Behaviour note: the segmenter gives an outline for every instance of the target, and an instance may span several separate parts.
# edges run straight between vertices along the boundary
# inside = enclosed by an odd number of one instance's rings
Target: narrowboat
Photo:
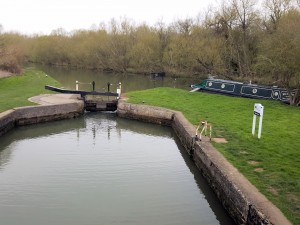
[[[286,89],[275,86],[267,86],[259,85],[248,83],[248,84],[240,82],[212,78],[204,79],[201,83],[191,85],[191,92],[200,91],[205,91],[223,94],[244,97],[261,99],[274,100],[278,100],[289,104],[289,93],[294,94],[296,90],[289,91]]]

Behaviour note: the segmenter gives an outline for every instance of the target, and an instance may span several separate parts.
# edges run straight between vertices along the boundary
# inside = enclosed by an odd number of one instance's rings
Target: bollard
[[[80,90],[79,89],[79,83],[76,79],[76,91]]]

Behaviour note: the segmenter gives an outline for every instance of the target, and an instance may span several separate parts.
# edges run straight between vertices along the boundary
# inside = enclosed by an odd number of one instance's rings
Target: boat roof
[[[205,80],[212,81],[217,81],[229,83],[242,84],[244,83],[241,82],[228,80],[220,79],[213,78],[209,78]]]
[[[285,90],[285,88],[283,88],[276,86],[271,86],[263,85],[248,83],[244,83],[236,81],[229,80],[219,79],[214,78],[210,77],[211,78],[207,78],[206,81],[224,82],[225,83],[239,84],[246,85],[254,87],[260,87],[269,88],[273,88],[283,90]],[[297,89],[292,89],[295,90]]]

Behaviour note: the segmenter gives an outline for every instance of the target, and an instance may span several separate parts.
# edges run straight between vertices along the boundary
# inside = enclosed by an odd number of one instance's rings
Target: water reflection
[[[224,209],[220,203],[217,197],[210,187],[209,186],[207,182],[201,174],[199,170],[189,156],[184,148],[180,142],[179,138],[176,135],[174,138],[179,150],[180,150],[181,155],[190,171],[194,176],[195,181],[197,185],[203,194],[204,194],[205,198],[216,216],[220,222],[221,225],[234,224],[234,222],[228,216],[225,212],[224,214]]]
[[[96,91],[102,92],[107,90],[107,82],[110,82],[112,84],[111,89],[112,93],[116,91],[117,85],[120,81],[122,84],[122,91],[123,93],[131,91],[148,89],[158,87],[170,87],[183,89],[190,90],[190,85],[198,82],[202,79],[198,76],[190,78],[179,78],[167,76],[168,77],[155,77],[148,75],[127,74],[109,73],[104,73],[100,71],[85,70],[75,69],[67,69],[63,67],[52,67],[39,65],[35,65],[37,68],[42,70],[52,77],[60,82],[65,88],[70,89],[75,89],[76,80],[82,83],[78,86],[82,90],[92,91],[92,87],[91,82],[95,80],[96,86]]]
[[[1,181],[0,190],[0,217],[4,224],[41,224],[45,225],[56,224],[163,224],[233,224],[180,143],[174,134],[171,128],[122,119],[112,114],[86,113],[83,117],[64,121],[20,127],[0,137],[0,177]]]

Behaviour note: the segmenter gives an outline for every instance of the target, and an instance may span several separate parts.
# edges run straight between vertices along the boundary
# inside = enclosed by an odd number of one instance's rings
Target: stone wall
[[[137,105],[129,104],[121,101],[118,103],[118,107],[117,112],[118,116],[131,119],[135,119],[146,122],[155,123],[157,124],[171,126],[171,125],[173,118],[174,112],[170,110],[162,110],[161,108],[155,107],[151,107],[144,105]]]
[[[117,114],[121,117],[159,124],[172,126],[182,143],[207,181],[210,186],[214,191],[224,207],[237,224],[258,225],[270,224],[277,225],[282,225],[291,224],[284,216],[278,208],[269,201],[235,168],[212,146],[208,139],[205,138],[201,141],[195,141],[195,135],[196,127],[189,123],[182,113],[151,106],[130,104],[125,102],[119,102],[118,107]]]
[[[15,126],[15,117],[16,119],[15,113],[16,115],[15,110],[10,110],[0,113],[0,137]]]
[[[8,131],[16,126],[31,124],[36,123],[46,122],[64,119],[73,118],[82,115],[84,108],[84,102],[78,102],[76,103],[68,103],[60,104],[44,105],[32,106],[15,108],[11,110],[6,111],[0,114],[0,137]]]

